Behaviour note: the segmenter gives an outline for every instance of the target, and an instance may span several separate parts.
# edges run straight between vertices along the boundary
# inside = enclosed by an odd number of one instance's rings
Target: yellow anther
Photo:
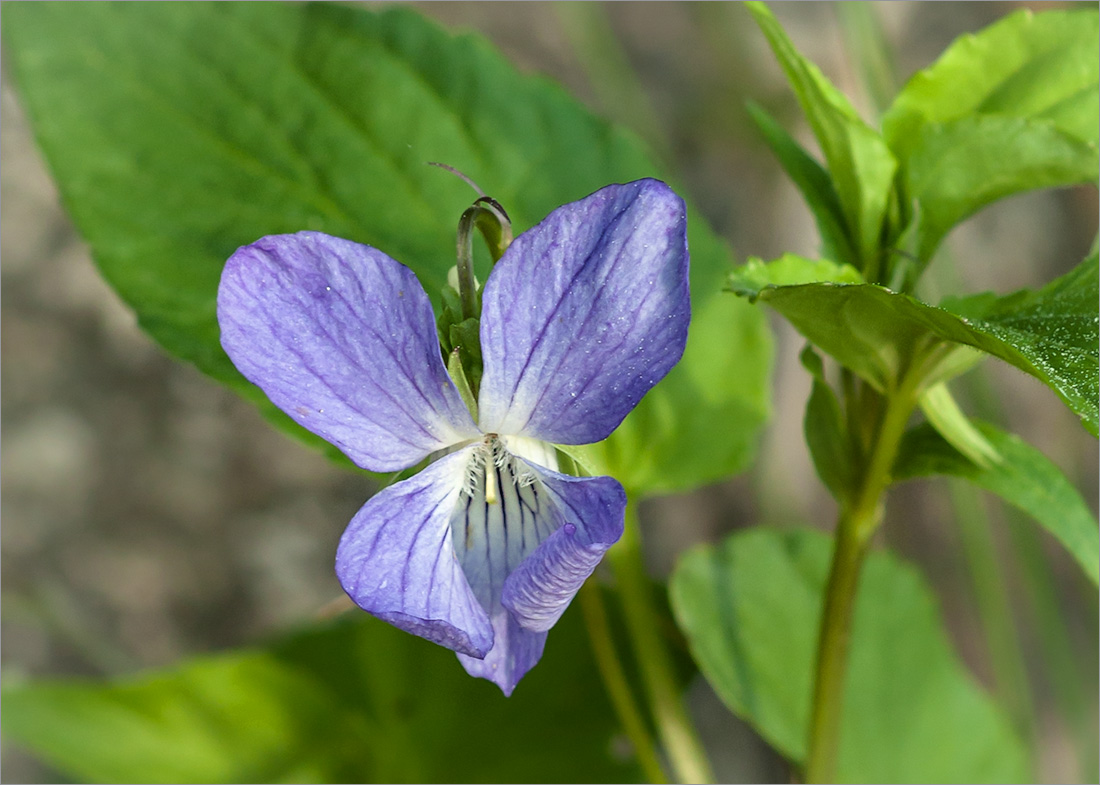
[[[488,461],[485,468],[485,499],[488,504],[494,504],[498,501],[497,488],[497,467],[490,461]]]

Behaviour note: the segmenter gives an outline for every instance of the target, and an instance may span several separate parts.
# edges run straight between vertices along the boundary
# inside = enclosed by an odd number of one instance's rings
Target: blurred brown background
[[[2,306],[2,659],[4,676],[116,674],[169,664],[181,656],[239,645],[307,617],[341,592],[331,569],[337,538],[371,487],[269,428],[251,408],[192,369],[168,358],[136,328],[134,317],[101,280],[58,201],[10,82],[5,75],[0,118]],[[754,132],[743,107],[749,96],[774,113],[813,150],[811,137],[774,59],[743,8],[725,3],[516,4],[418,3],[424,12],[455,31],[478,30],[524,71],[551,75],[598,113],[631,126],[652,144],[738,257],[817,252],[810,213]],[[754,523],[831,526],[834,507],[814,475],[800,433],[808,382],[797,361],[801,340],[773,317],[778,337],[774,376],[775,418],[762,436],[758,461],[748,474],[694,495],[653,501],[642,510],[653,573],[666,574],[681,548]],[[1042,778],[1061,781],[1083,777],[1074,743],[1096,735],[1097,595],[1067,556],[1045,534],[1034,539],[1050,571],[1070,650],[1067,663],[1082,673],[1087,727],[1073,729],[1059,715],[1044,624],[1021,568],[1019,520],[991,505],[997,565],[1006,581],[1032,691]],[[1086,254],[1097,227],[1097,192],[1086,188],[1018,196],[987,210],[950,236],[948,258],[933,264],[928,293],[1033,287],[1067,271]],[[869,14],[828,3],[782,3],[774,8],[796,44],[873,120],[877,100],[851,53],[864,50],[857,26],[869,18],[881,24],[899,80],[931,62],[954,37],[1003,17],[1018,3],[895,3],[871,6]],[[883,542],[918,563],[935,587],[957,648],[978,679],[1001,694],[977,609],[983,584],[967,561],[945,482],[901,486],[891,498]],[[1000,420],[1059,463],[1096,509],[1097,445],[1053,393],[1023,374],[992,361],[957,388],[969,412]],[[699,683],[692,696],[722,779],[750,781],[786,777],[783,767]],[[3,782],[58,777],[5,747]],[[1002,412],[990,411],[983,391],[995,390]],[[889,85],[889,62],[871,73]]]

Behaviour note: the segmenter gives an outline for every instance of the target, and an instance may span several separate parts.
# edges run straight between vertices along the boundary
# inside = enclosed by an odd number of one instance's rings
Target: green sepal
[[[451,327],[462,320],[462,310],[460,297],[456,289],[449,285],[441,289],[442,308],[437,321],[437,331],[444,359],[448,361],[449,356],[455,347],[451,339]]]
[[[441,290],[442,309],[437,321],[437,330],[443,359],[454,382],[473,417],[477,420],[477,399],[483,367],[480,345],[479,322],[477,318],[463,319],[461,296],[455,287],[448,285]],[[480,301],[480,289],[477,296]]]
[[[483,372],[483,362],[480,348],[479,327],[479,320],[475,318],[470,318],[449,326],[449,342],[452,348],[452,357],[454,352],[459,353],[463,370],[469,386],[475,399],[478,393]]]
[[[462,348],[454,348],[448,356],[447,363],[447,369],[463,401],[466,405],[474,421],[478,421],[478,414],[477,397],[472,389],[463,366],[462,357]]]
[[[455,323],[461,320],[461,300],[457,290],[448,285],[441,290],[441,297],[443,305],[443,312],[444,316],[449,316],[448,324]]]

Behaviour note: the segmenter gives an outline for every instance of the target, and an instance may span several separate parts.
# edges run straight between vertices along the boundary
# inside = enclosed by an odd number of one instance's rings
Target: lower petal
[[[343,588],[359,607],[397,627],[464,654],[480,658],[495,649],[493,628],[487,613],[473,593],[454,552],[450,522],[461,491],[470,450],[466,449],[439,459],[413,477],[389,487],[372,497],[354,517],[341,539],[336,558],[336,572]]]
[[[490,436],[466,452],[472,457],[466,468],[466,486],[453,509],[450,535],[470,588],[491,619],[494,635],[492,648],[482,657],[458,656],[468,673],[495,682],[507,696],[541,657],[548,629],[555,623],[608,548],[621,537],[626,497],[621,485],[609,477],[579,478],[564,475],[536,463],[531,457],[557,464],[547,450],[538,450],[521,440],[510,439],[507,445],[526,457],[515,456],[496,436]]]
[[[492,619],[494,642],[492,649],[481,659],[459,653],[457,658],[470,675],[488,680],[498,685],[506,696],[510,696],[520,679],[541,659],[547,636],[547,632],[533,632],[520,626],[508,611],[500,608]]]
[[[605,553],[622,535],[626,497],[621,485],[611,477],[577,478],[534,467],[563,522],[505,579],[501,601],[523,628],[536,632],[546,632],[557,622],[583,583],[592,573]]]

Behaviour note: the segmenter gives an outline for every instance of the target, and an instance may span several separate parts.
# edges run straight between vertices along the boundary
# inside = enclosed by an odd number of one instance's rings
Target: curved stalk
[[[642,562],[637,516],[633,506],[628,504],[624,536],[608,555],[616,578],[629,632],[659,736],[670,761],[675,781],[685,783],[709,783],[715,781],[709,762],[685,708],[674,674],[671,657],[659,630],[658,616]]]
[[[464,319],[480,317],[480,302],[473,266],[473,231],[476,227],[482,234],[487,244],[494,264],[500,259],[513,240],[510,220],[501,205],[490,197],[482,195],[460,217],[457,234],[456,247],[458,286]]]
[[[580,604],[600,674],[617,715],[636,752],[640,764],[648,781],[652,783],[667,783],[668,779],[660,762],[652,736],[646,726],[644,717],[631,691],[614,645],[599,587],[592,581],[588,581],[579,592]]]

